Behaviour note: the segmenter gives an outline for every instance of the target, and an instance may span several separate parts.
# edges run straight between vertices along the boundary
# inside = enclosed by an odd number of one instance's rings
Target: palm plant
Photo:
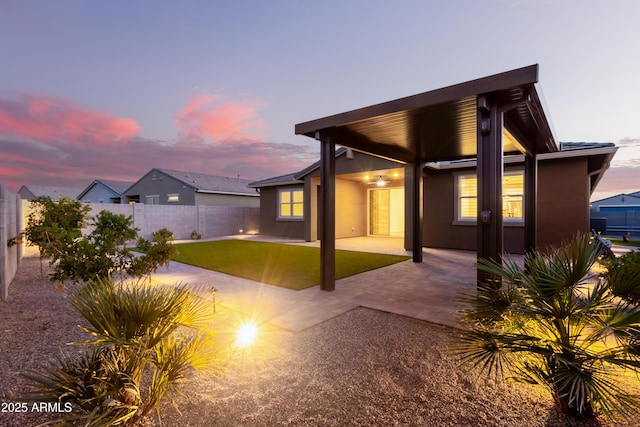
[[[578,235],[573,240],[545,254],[538,252],[528,253],[524,258],[525,269],[509,258],[503,265],[481,259],[478,268],[502,280],[503,287],[479,286],[476,295],[463,298],[464,308],[461,312],[461,321],[467,328],[455,350],[463,362],[479,366],[483,373],[513,380],[542,385],[550,391],[556,404],[564,413],[574,416],[593,418],[602,413],[611,417],[635,415],[640,408],[639,396],[628,394],[617,385],[616,376],[622,371],[630,371],[640,375],[640,309],[614,296],[603,278],[590,272],[600,253],[599,245],[591,241],[588,235]]]
[[[72,419],[82,419],[90,426],[125,425],[145,416],[153,409],[158,407],[163,398],[170,398],[178,392],[190,369],[214,375],[221,374],[225,361],[224,354],[214,335],[205,330],[213,318],[208,302],[196,296],[184,286],[173,287],[155,286],[148,283],[126,283],[120,284],[104,279],[90,283],[68,297],[70,303],[91,325],[82,328],[94,338],[77,344],[89,345],[89,350],[77,357],[63,356],[43,366],[45,372],[25,374],[37,389],[31,394],[30,400],[70,402],[85,411]]]

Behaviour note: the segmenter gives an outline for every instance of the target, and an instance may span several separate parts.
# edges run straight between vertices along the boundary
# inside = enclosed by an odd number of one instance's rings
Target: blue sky
[[[0,52],[0,179],[15,192],[21,184],[86,184],[94,178],[135,180],[154,166],[257,179],[296,171],[317,158],[317,142],[294,134],[294,124],[536,63],[540,64],[540,84],[558,141],[614,142],[621,148],[593,198],[640,190],[640,83],[640,36],[637,31],[638,1],[506,0],[462,1],[200,1],[60,1],[0,0]]]

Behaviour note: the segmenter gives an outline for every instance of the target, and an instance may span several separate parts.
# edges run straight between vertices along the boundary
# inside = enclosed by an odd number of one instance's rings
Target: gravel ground
[[[613,426],[607,419],[588,423],[568,419],[558,412],[543,389],[529,385],[496,383],[479,378],[474,370],[460,369],[448,350],[459,331],[426,322],[360,307],[303,332],[295,334],[262,324],[256,344],[248,348],[233,348],[229,366],[224,375],[213,379],[193,375],[174,404],[163,404],[161,421],[155,415],[145,421],[144,425],[183,426],[372,426]],[[65,301],[66,290],[55,290],[46,278],[41,280],[39,262],[36,257],[27,257],[10,288],[8,302],[0,301],[0,399],[5,409],[30,388],[19,372],[37,369],[37,363],[61,350],[77,351],[65,344],[87,336],[76,326],[84,322]],[[53,419],[52,414],[0,412],[0,426],[27,426]],[[223,332],[233,327],[239,316],[222,308],[218,327]],[[639,422],[615,425],[640,426]]]

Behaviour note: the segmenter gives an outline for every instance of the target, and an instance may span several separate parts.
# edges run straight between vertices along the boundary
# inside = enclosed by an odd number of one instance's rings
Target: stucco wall
[[[198,205],[214,206],[249,207],[254,207],[259,208],[260,204],[260,198],[257,192],[255,196],[250,196],[217,194],[201,193],[195,193],[195,204]]]
[[[588,169],[587,158],[583,157],[576,158],[548,160],[539,163],[538,172],[538,205],[537,224],[538,236],[537,243],[539,248],[544,248],[551,245],[556,246],[564,240],[569,239],[578,232],[589,232],[589,182],[587,174]]]
[[[8,299],[8,291],[10,284],[14,277],[21,262],[23,245],[14,245],[10,247],[7,244],[8,240],[16,236],[22,229],[23,215],[22,208],[23,204],[19,195],[9,192],[4,184],[0,184],[0,290],[3,300]]]
[[[453,223],[456,218],[455,192],[455,173],[474,173],[475,169],[468,169],[464,170],[455,170],[437,171],[429,170],[425,175],[423,187],[424,192],[423,207],[423,245],[428,247],[448,249],[477,250],[477,228],[476,224],[468,225],[458,225]],[[503,233],[504,249],[506,253],[522,253],[524,249],[524,226],[505,224]]]
[[[589,182],[587,174],[587,159],[583,157],[575,158],[549,159],[538,162],[537,238],[538,248],[559,245],[562,241],[570,238],[578,232],[589,232]],[[473,250],[477,248],[477,228],[473,225],[454,225],[455,211],[455,176],[453,171],[428,171],[424,180],[424,215],[423,244],[428,247]],[[524,252],[524,228],[520,226],[504,225],[504,252],[519,253]],[[473,168],[465,171],[473,173]]]
[[[367,186],[357,182],[337,179],[336,182],[336,238],[367,236]]]
[[[121,203],[120,202],[120,197],[118,194],[102,185],[98,184],[99,185],[95,185],[83,196],[81,201],[87,203],[113,203],[111,199],[117,199],[118,201],[114,203]]]
[[[304,220],[280,220],[277,218],[278,212],[278,188],[303,188],[302,182],[298,185],[280,187],[264,187],[260,189],[260,222],[259,224],[260,234],[286,237],[291,238],[304,238]]]
[[[139,203],[145,203],[146,196],[151,196],[155,195],[159,196],[159,204],[164,205],[170,204],[167,199],[168,194],[179,194],[179,201],[170,203],[172,205],[195,205],[195,190],[191,187],[187,186],[175,179],[157,171],[151,171],[142,178],[125,192],[127,202],[131,196],[139,196]]]

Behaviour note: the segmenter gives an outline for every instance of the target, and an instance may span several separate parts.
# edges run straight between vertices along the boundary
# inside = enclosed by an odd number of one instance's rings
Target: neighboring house
[[[61,196],[74,199],[81,193],[84,187],[69,187],[51,186],[29,185],[23,185],[18,192],[18,193],[23,200],[33,200],[41,196],[47,196],[55,201]]]
[[[251,181],[243,179],[189,172],[154,168],[125,191],[124,195],[127,203],[140,203],[156,205],[197,205],[220,206],[259,207],[259,193],[246,185]]]
[[[134,182],[111,180],[96,179],[76,197],[77,199],[85,203],[113,203],[118,204],[125,203],[124,196],[125,191],[134,184]]]
[[[640,232],[640,191],[628,194],[621,194],[592,202],[591,205],[591,217],[595,224],[599,224],[599,220],[602,222],[601,231],[608,233],[625,233]]]
[[[405,165],[356,151],[340,148],[335,153],[336,185],[336,208],[335,237],[383,236],[409,238],[406,225],[411,196],[405,186]],[[554,244],[578,231],[589,231],[589,198],[616,149],[612,143],[563,143],[561,151],[538,155],[538,187],[537,202],[538,244],[543,247]],[[423,170],[423,215],[422,242],[425,247],[476,250],[477,186],[476,159],[425,163]],[[315,241],[320,234],[318,221],[322,211],[319,201],[320,164],[317,162],[299,172],[249,183],[260,191],[260,233],[264,234]],[[525,251],[524,226],[524,157],[514,156],[505,160],[503,183],[504,248],[506,252],[521,253]]]

